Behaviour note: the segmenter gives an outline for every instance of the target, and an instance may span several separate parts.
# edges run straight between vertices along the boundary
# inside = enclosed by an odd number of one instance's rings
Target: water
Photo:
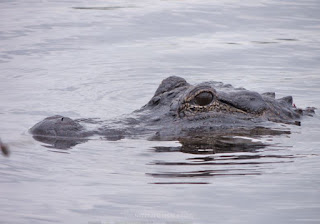
[[[312,106],[320,108],[320,42],[320,4],[317,0],[301,1],[236,1],[232,0],[216,1],[201,0],[171,1],[97,1],[0,1],[0,67],[1,71],[0,104],[1,140],[10,146],[10,157],[0,156],[0,223],[194,223],[320,223],[319,112],[314,116],[303,119],[301,127],[291,127],[291,134],[276,136],[267,136],[253,140],[270,145],[261,149],[236,152],[215,153],[208,151],[197,155],[185,151],[179,142],[160,142],[141,139],[126,139],[114,142],[97,139],[78,145],[69,150],[57,150],[34,140],[26,131],[35,123],[50,115],[59,114],[76,118],[93,118],[110,119],[139,108],[150,99],[162,79],[170,75],[180,75],[192,83],[212,80],[221,81],[260,92],[275,91],[279,97],[293,94],[295,104],[300,107]]]

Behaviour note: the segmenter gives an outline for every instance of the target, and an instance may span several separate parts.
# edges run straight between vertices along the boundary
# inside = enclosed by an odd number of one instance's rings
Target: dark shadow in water
[[[300,41],[298,39],[288,38],[278,38],[274,40],[287,41]]]
[[[133,8],[137,8],[134,6],[107,6],[105,7],[71,7],[74,9],[89,10],[114,10],[118,9]]]
[[[33,136],[34,139],[43,143],[49,144],[47,145],[42,145],[47,148],[60,149],[66,150],[78,144],[84,143],[88,141],[88,139],[82,139],[68,138],[64,138],[45,136]]]
[[[252,43],[259,44],[274,44],[279,42],[271,41],[251,41]]]
[[[209,178],[211,180],[213,177],[232,176],[263,175],[263,168],[269,164],[282,163],[291,163],[295,157],[292,155],[278,155],[272,154],[260,153],[265,147],[274,146],[269,143],[265,143],[259,140],[263,133],[268,132],[268,136],[284,134],[289,134],[289,131],[284,131],[265,129],[257,130],[249,136],[241,136],[237,135],[231,136],[207,136],[186,138],[180,139],[181,146],[175,147],[154,147],[153,150],[158,153],[169,152],[180,152],[190,154],[190,157],[179,161],[161,161],[159,160],[149,163],[149,165],[158,166],[163,166],[165,171],[167,166],[174,166],[174,172],[162,172],[146,173],[146,175],[159,179],[169,179],[174,181],[155,181],[150,184],[208,184],[211,182],[203,181],[198,181]],[[209,169],[203,169],[204,166]]]
[[[225,44],[234,45],[242,45],[240,43],[232,42],[228,42]]]
[[[184,160],[186,161],[154,161],[148,165],[165,166],[176,166],[175,171],[180,169],[183,171],[165,172],[146,173],[146,175],[159,179],[169,179],[174,181],[158,181],[150,183],[152,184],[192,184],[197,183],[208,184],[211,182],[199,181],[199,177],[201,180],[209,178],[210,180],[214,177],[233,176],[243,176],[262,175],[264,169],[268,164],[285,163],[293,163],[295,156],[291,155],[271,155],[253,154],[251,151],[250,154],[244,155],[240,155],[236,153],[225,155],[216,155],[200,157],[191,157]],[[210,169],[203,169],[204,166]],[[191,181],[195,179],[195,182]],[[188,169],[188,171],[184,170]]]
[[[166,184],[164,185],[172,184],[176,184],[174,185],[179,184],[211,184],[207,182],[155,182],[150,184]]]
[[[222,152],[233,152],[252,151],[266,147],[267,145],[258,141],[253,141],[250,139],[261,136],[274,135],[290,134],[290,131],[284,130],[277,130],[261,127],[257,127],[251,130],[239,129],[230,131],[226,130],[226,134],[201,133],[198,135],[194,135],[194,133],[181,137],[175,138],[171,140],[178,140],[182,145],[182,147],[174,148],[176,147],[167,148],[169,147],[158,147],[155,151],[179,151],[194,154],[212,154]],[[53,136],[38,136],[34,135],[33,138],[38,141],[46,144],[44,147],[58,149],[69,149],[76,145],[84,143],[91,139],[85,138],[61,137]],[[97,131],[97,133],[103,133],[102,138],[109,141],[117,141],[127,137],[132,137],[137,138],[139,137],[138,133],[129,135],[127,134],[125,129],[112,129],[104,128]],[[96,134],[95,131],[92,131],[91,135]]]
[[[211,154],[229,152],[229,153],[234,152],[250,152],[255,151],[258,149],[262,149],[268,145],[259,141],[255,141],[249,138],[236,137],[230,136],[216,136],[218,137],[203,138],[203,137],[188,139],[181,139],[180,142],[182,146],[180,151],[185,153],[196,154]]]
[[[194,134],[187,136],[178,138],[178,140],[182,146],[176,147],[156,147],[155,150],[157,152],[163,152],[178,151],[191,154],[213,154],[217,153],[248,152],[253,152],[259,149],[269,146],[269,144],[261,142],[259,139],[262,137],[271,136],[284,135],[288,135],[292,133],[288,130],[272,129],[261,127],[256,127],[256,128],[247,130],[245,129],[237,129],[233,130],[228,133],[210,135],[210,133],[204,133],[201,135],[194,135]]]
[[[7,157],[10,155],[10,151],[8,145],[4,144],[1,140],[0,138],[0,148],[3,155]]]
[[[220,159],[208,158],[200,158],[204,160],[204,161],[190,162],[174,162],[156,161],[148,165],[169,165],[171,166],[174,165],[176,166],[183,165],[191,166],[206,165],[225,166],[226,165],[230,166],[235,165],[256,165],[274,163],[278,163],[291,162],[293,161],[272,161],[266,162],[256,161],[257,159],[268,158],[287,159],[291,159],[296,157],[292,156],[293,155],[287,156],[278,155],[273,157],[263,156],[259,156],[251,158],[245,157],[242,158],[237,156],[233,156],[228,159],[228,160],[224,162],[219,162],[221,161]],[[189,160],[196,159],[200,159],[198,158],[191,158],[187,160]],[[246,160],[251,160],[249,159],[254,159],[254,161],[248,161]],[[206,160],[212,160],[211,162],[205,161]],[[241,161],[241,160],[245,160],[246,161]],[[238,160],[236,161],[233,160]]]
[[[154,161],[150,161],[149,165],[163,167],[159,172],[148,172],[147,175],[157,179],[161,179],[166,181],[152,181],[152,184],[209,184],[212,177],[233,176],[258,175],[263,174],[263,170],[268,164],[293,162],[294,156],[288,155],[284,155],[266,154],[267,150],[261,153],[264,148],[272,146],[270,142],[261,141],[261,138],[272,137],[276,135],[287,135],[291,132],[287,130],[277,130],[260,127],[249,130],[239,129],[223,134],[203,133],[196,135],[191,131],[188,136],[176,138],[182,145],[177,147],[165,147],[161,146],[152,148],[156,153],[180,152],[189,155],[185,160],[185,156],[176,157],[176,161],[170,159],[164,161],[158,160]],[[90,139],[64,138],[34,136],[35,140],[48,144],[44,146],[48,148],[53,152],[62,153],[69,153],[65,150],[87,141]],[[111,136],[119,136],[124,137],[122,132],[115,132],[111,128],[109,132],[104,132]],[[174,167],[174,172],[167,172],[167,167]],[[61,151],[54,149],[62,149]]]
[[[288,42],[299,41],[298,39],[288,38],[279,38],[275,39],[273,39],[277,41],[251,41],[251,43],[258,44],[276,44],[281,42],[279,41],[284,41]],[[241,43],[233,42],[228,42],[225,44],[232,45],[241,45]]]

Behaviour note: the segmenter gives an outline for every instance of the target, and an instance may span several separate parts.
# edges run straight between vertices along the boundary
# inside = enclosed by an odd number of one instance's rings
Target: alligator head
[[[287,130],[279,130],[275,128],[277,123],[293,124],[300,125],[300,119],[302,115],[309,115],[314,112],[314,108],[308,108],[304,110],[296,108],[293,104],[291,95],[277,100],[274,93],[267,93],[261,94],[241,88],[235,88],[228,84],[224,84],[220,82],[206,82],[195,85],[188,84],[182,77],[171,76],[163,80],[156,91],[154,95],[148,103],[140,109],[135,111],[126,118],[115,122],[108,122],[98,128],[94,131],[87,131],[83,126],[79,120],[73,120],[67,117],[63,117],[58,115],[47,118],[33,126],[30,131],[39,141],[49,138],[46,142],[61,142],[61,140],[72,139],[72,144],[68,143],[67,146],[72,145],[76,139],[78,141],[92,135],[96,134],[104,136],[108,139],[116,140],[126,137],[145,135],[152,139],[163,140],[177,140],[190,142],[190,138],[199,139],[203,142],[203,136],[209,143],[212,136],[241,135],[272,134],[287,133]]]
[[[304,110],[296,108],[293,104],[291,96],[275,99],[275,93],[267,93],[261,94],[241,88],[234,88],[228,84],[226,85],[220,82],[205,82],[194,86],[186,82],[183,78],[172,76],[162,81],[155,94],[149,102],[135,113],[141,113],[140,117],[149,127],[156,127],[158,139],[175,139],[183,137],[224,134],[247,134],[261,132],[261,134],[266,134],[266,130],[270,130],[270,134],[274,133],[275,129],[266,129],[271,126],[275,127],[274,123],[283,123],[300,125],[300,119],[302,115],[313,113],[313,108],[308,108]]]

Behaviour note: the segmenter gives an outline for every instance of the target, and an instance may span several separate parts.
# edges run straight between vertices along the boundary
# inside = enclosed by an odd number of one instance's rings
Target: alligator
[[[94,119],[73,119],[59,115],[48,117],[33,126],[29,131],[35,139],[49,144],[56,148],[69,148],[75,145],[86,141],[93,136],[100,136],[108,140],[118,140],[124,138],[132,138],[145,137],[151,140],[177,140],[191,144],[195,142],[211,146],[216,143],[214,136],[236,136],[271,135],[288,133],[288,130],[283,128],[283,124],[300,125],[301,118],[305,115],[312,116],[315,108],[309,107],[305,109],[297,108],[293,102],[292,95],[277,99],[274,92],[259,93],[241,88],[235,88],[231,85],[220,82],[210,81],[194,85],[189,84],[185,79],[175,76],[170,76],[162,81],[151,100],[141,108],[133,112],[128,116],[111,121],[102,121]],[[95,124],[94,130],[87,129],[88,124]]]

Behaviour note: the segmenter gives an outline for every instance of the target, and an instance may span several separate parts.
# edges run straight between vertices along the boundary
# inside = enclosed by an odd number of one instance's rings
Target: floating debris
[[[9,148],[9,147],[0,140],[0,147],[3,155],[8,157],[10,153]]]

